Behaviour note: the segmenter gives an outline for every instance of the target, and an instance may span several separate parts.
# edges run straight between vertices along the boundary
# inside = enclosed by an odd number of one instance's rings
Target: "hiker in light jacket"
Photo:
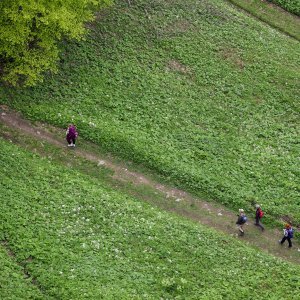
[[[243,209],[239,209],[239,213],[237,222],[236,223],[238,226],[239,231],[241,235],[244,235],[244,231],[243,226],[247,221],[247,218]]]
[[[285,223],[285,227],[283,231],[284,231],[284,235],[281,241],[279,241],[281,245],[287,240],[288,240],[289,246],[290,249],[292,247],[292,243],[291,239],[293,238],[293,233],[294,231],[291,225],[287,223],[286,225]]]
[[[78,137],[78,133],[76,129],[76,126],[73,124],[69,124],[68,128],[66,132],[66,139],[68,143],[68,147],[75,147],[76,139]]]

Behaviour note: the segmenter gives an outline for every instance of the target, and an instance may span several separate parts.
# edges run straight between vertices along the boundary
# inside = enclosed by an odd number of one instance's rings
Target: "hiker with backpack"
[[[289,244],[289,248],[293,247],[292,246],[292,242],[291,239],[293,238],[294,230],[291,225],[287,223],[286,225],[285,223],[285,227],[283,231],[284,231],[284,235],[281,241],[280,239],[279,242],[282,246],[283,244],[286,240],[287,240]]]
[[[244,235],[243,225],[247,222],[247,218],[243,209],[239,209],[239,213],[237,222],[236,223],[238,226],[238,230],[239,228],[240,235]]]
[[[68,147],[75,147],[76,139],[78,137],[78,133],[76,129],[76,126],[73,124],[69,124],[68,128],[66,132],[66,139],[68,143]]]
[[[255,206],[256,210],[255,221],[255,225],[261,228],[262,231],[264,231],[264,228],[260,221],[263,216],[264,216],[264,213],[261,208],[260,205],[256,204]]]

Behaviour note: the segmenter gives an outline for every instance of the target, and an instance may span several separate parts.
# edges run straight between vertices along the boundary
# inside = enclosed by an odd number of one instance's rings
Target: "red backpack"
[[[259,210],[259,218],[262,218],[264,216],[264,212],[260,209]]]

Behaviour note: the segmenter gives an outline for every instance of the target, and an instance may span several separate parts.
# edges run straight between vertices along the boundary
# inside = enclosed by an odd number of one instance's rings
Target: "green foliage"
[[[277,4],[286,10],[299,16],[300,16],[300,1],[298,0],[270,0],[270,2]]]
[[[239,7],[240,7],[259,19],[273,27],[280,30],[288,35],[293,37],[300,41],[300,20],[298,16],[293,14],[286,13],[282,9],[278,9],[278,5],[270,5],[269,1],[253,0],[228,0],[231,2]]]
[[[15,299],[45,299],[41,293],[36,286],[31,283],[31,279],[25,274],[23,268],[18,265],[14,260],[13,257],[9,256],[7,252],[4,247],[0,244],[0,264],[1,268],[0,285],[0,292],[2,300]]]
[[[30,89],[16,90],[2,88],[0,92],[2,101],[34,120],[40,120],[64,127],[72,120],[77,123],[81,135],[101,145],[108,151],[143,164],[157,171],[173,183],[211,199],[217,200],[230,207],[250,209],[253,199],[262,204],[269,218],[278,219],[288,214],[296,224],[300,224],[299,197],[299,153],[296,142],[299,135],[298,113],[299,109],[299,43],[227,4],[219,1],[158,1],[146,1],[138,0],[130,6],[121,0],[111,9],[102,14],[92,27],[89,38],[85,41],[66,44],[60,74],[47,78],[47,83]]]
[[[93,19],[93,9],[98,8],[99,4],[104,5],[109,4],[110,0],[68,0],[64,1],[56,0],[50,1],[20,0],[16,1],[6,0],[2,0],[0,4],[0,74],[3,79],[13,85],[23,83],[28,86],[42,80],[42,73],[46,71],[56,71],[56,67],[59,55],[58,41],[65,37],[79,40],[83,35],[85,31],[83,23]]]
[[[297,299],[299,290],[300,268],[248,247],[233,238],[222,235],[213,230],[168,214],[107,187],[97,180],[70,169],[57,165],[47,158],[41,158],[0,139],[0,184],[1,190],[0,217],[0,239],[8,240],[10,249],[15,253],[15,259],[25,267],[27,272],[38,284],[45,298],[62,299],[237,299]],[[22,285],[10,290],[10,295],[0,299],[17,299]]]

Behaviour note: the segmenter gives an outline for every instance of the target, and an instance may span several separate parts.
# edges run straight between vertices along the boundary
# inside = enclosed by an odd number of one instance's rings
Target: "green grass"
[[[234,209],[242,207],[250,210],[253,200],[261,203],[270,218],[278,219],[287,214],[296,224],[300,224],[299,195],[299,167],[297,138],[299,134],[299,42],[252,18],[223,1],[178,1],[133,1],[131,7],[123,1],[116,1],[116,5],[100,14],[96,22],[89,25],[91,32],[85,42],[65,44],[59,75],[48,76],[44,84],[31,89],[17,90],[0,88],[1,102],[23,112],[28,118],[45,121],[63,127],[72,120],[77,123],[81,135],[99,144],[107,151],[142,164],[156,171],[175,184],[222,203]]]
[[[23,264],[27,272],[39,285],[45,299],[52,297],[56,299],[160,299],[236,299],[254,297],[258,299],[297,299],[300,279],[300,268],[250,248],[230,237],[226,237],[213,230],[168,214],[105,186],[100,181],[71,169],[56,164],[47,158],[41,158],[9,143],[0,138],[0,176],[2,200],[0,206],[0,239],[7,241],[16,261]],[[22,287],[20,284],[2,299],[17,299]]]
[[[286,10],[299,16],[300,16],[300,2],[297,0],[270,0],[270,2],[272,2],[280,6]]]
[[[289,13],[285,13],[275,5],[272,5],[266,1],[256,0],[229,0],[229,1],[247,11],[261,20],[276,28],[285,33],[295,38],[300,42],[300,18]],[[296,0],[294,0],[298,2],[300,6],[300,1]]]
[[[14,260],[13,257],[9,256],[7,252],[4,247],[0,244],[0,264],[1,268],[0,285],[0,291],[1,299],[46,299],[36,286],[32,284],[31,279],[27,277],[24,273],[23,268],[18,265]]]

